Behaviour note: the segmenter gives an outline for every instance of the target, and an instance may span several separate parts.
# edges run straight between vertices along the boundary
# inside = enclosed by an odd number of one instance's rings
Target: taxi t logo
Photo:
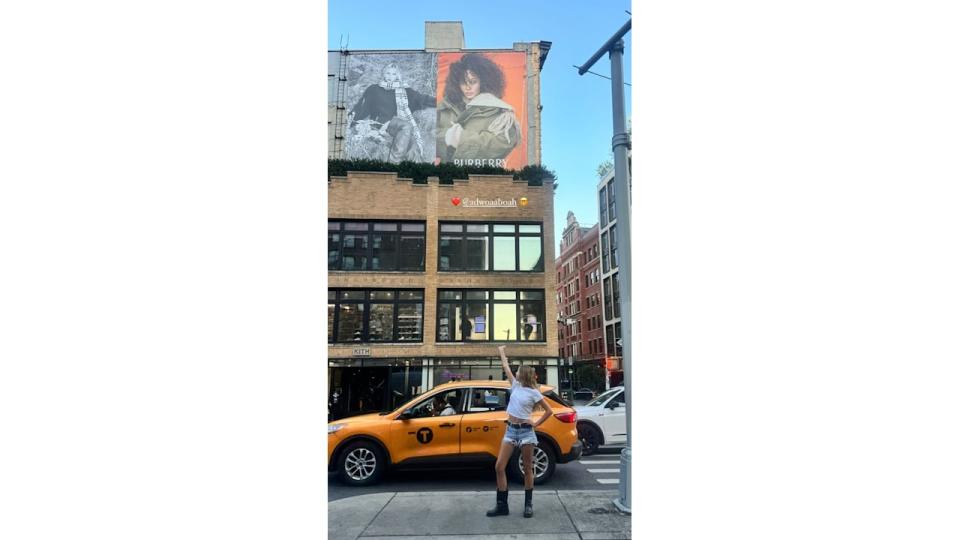
[[[431,442],[433,437],[432,429],[427,428],[421,428],[416,434],[417,440],[422,444],[427,444]]]

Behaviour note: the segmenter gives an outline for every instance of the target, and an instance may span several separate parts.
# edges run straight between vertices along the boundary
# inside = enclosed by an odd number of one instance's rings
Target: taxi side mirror
[[[399,415],[398,415],[397,419],[402,420],[408,420],[413,417],[412,410],[408,409],[408,410],[404,411]]]

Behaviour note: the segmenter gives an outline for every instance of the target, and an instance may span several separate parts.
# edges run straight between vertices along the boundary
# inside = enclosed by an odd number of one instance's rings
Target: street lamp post
[[[614,156],[614,173],[615,199],[622,205],[617,210],[617,235],[620,253],[619,273],[622,305],[621,310],[623,353],[621,358],[624,380],[625,409],[627,428],[627,444],[621,455],[619,498],[613,501],[624,512],[631,512],[630,494],[631,434],[631,386],[629,382],[632,343],[631,322],[631,272],[630,227],[630,194],[627,150],[629,146],[629,137],[626,131],[625,104],[623,70],[624,35],[630,31],[632,21],[628,20],[578,71],[582,77],[604,53],[609,53],[611,65],[613,124],[612,148]]]

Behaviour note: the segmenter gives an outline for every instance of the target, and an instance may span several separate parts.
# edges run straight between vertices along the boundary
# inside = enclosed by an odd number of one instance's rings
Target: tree
[[[608,154],[606,159],[599,164],[596,170],[597,179],[600,180],[614,168],[614,161],[612,152]],[[632,121],[628,117],[627,133],[628,137],[632,142]]]
[[[600,366],[597,362],[583,362],[575,364],[575,383],[577,386],[576,390],[583,388],[587,388],[596,391],[602,391],[605,387],[605,377],[604,368]]]
[[[599,164],[596,170],[596,175],[598,180],[603,178],[607,174],[614,168],[612,153],[610,156]]]

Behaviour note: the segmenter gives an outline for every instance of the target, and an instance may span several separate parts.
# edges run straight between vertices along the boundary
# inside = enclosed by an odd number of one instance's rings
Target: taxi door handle
[[[440,424],[439,427],[444,428],[455,427],[456,424],[452,423],[443,423],[445,424]]]

